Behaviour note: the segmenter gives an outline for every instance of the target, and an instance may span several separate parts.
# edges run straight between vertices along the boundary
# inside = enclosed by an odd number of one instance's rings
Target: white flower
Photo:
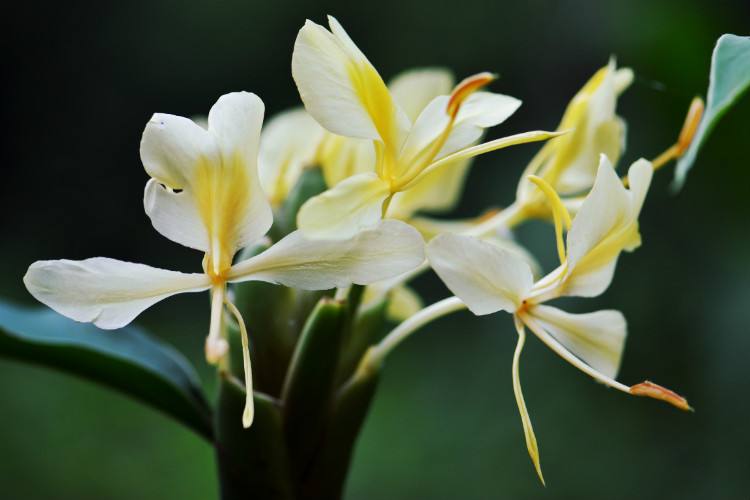
[[[151,305],[170,296],[185,292],[211,291],[211,320],[206,345],[206,358],[215,364],[224,358],[228,347],[220,329],[224,306],[238,320],[243,339],[247,401],[242,423],[247,427],[253,420],[251,371],[247,334],[239,311],[227,298],[226,283],[255,280],[314,290],[370,283],[403,273],[419,265],[424,259],[422,238],[414,228],[397,221],[387,221],[342,241],[312,240],[295,231],[257,256],[232,264],[237,250],[262,239],[272,224],[272,210],[261,188],[257,172],[258,144],[264,109],[262,101],[255,94],[240,92],[222,96],[208,114],[208,128],[204,129],[187,118],[165,114],[155,114],[146,126],[141,143],[141,156],[145,169],[151,177],[145,188],[144,201],[145,210],[156,230],[173,241],[204,252],[203,273],[187,274],[101,257],[80,261],[60,260],[34,262],[24,277],[24,283],[34,297],[63,315],[107,329],[123,327]]]
[[[644,160],[639,160],[629,169],[630,190],[626,189],[606,158],[602,157],[594,185],[571,225],[570,217],[556,193],[540,177],[532,179],[549,198],[555,218],[561,266],[535,283],[529,265],[517,255],[490,243],[468,236],[444,234],[432,239],[427,248],[428,259],[432,267],[453,293],[475,314],[484,315],[503,310],[513,315],[519,337],[513,361],[513,386],[522,419],[528,451],[543,482],[537,444],[522,394],[519,375],[519,360],[527,327],[561,357],[600,382],[630,394],[648,396],[667,401],[682,409],[689,409],[686,401],[674,393],[655,384],[648,382],[629,387],[616,381],[626,335],[626,320],[619,311],[607,310],[584,314],[571,314],[543,303],[560,296],[595,296],[605,291],[611,281],[618,257],[623,250],[631,250],[640,244],[638,217],[652,177],[652,165]],[[563,242],[562,227],[568,227],[567,245]]]

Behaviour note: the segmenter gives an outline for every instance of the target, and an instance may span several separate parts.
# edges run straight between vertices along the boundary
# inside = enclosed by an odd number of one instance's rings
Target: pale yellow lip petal
[[[30,266],[24,278],[24,283],[31,294],[38,300],[63,315],[80,322],[91,322],[103,329],[116,329],[128,324],[143,311],[152,305],[175,294],[206,290],[210,285],[208,277],[203,274],[188,274],[151,267],[140,264],[99,257],[79,261],[61,260],[36,262]]]
[[[205,252],[209,250],[210,245],[207,232],[195,201],[189,188],[178,191],[173,190],[161,184],[155,179],[151,179],[147,182],[144,192],[144,210],[150,219],[153,226],[159,233],[171,240],[188,247]]]
[[[344,287],[354,284],[365,285],[400,275],[420,265],[424,260],[424,242],[416,230],[403,222],[387,219],[369,230],[365,230],[348,239],[325,240],[308,238],[300,231],[293,232],[259,255],[238,263],[231,268],[228,278],[230,282],[255,280],[276,283],[291,287],[312,290],[321,290]]]
[[[487,242],[472,237],[446,233],[438,236],[431,240],[427,247],[427,255],[431,266],[452,292],[461,299],[474,314],[483,315],[502,310],[512,313],[516,311],[532,287],[533,277],[530,268],[524,260],[510,252]]]
[[[544,486],[545,482],[541,469],[537,440],[533,428],[523,395],[520,380],[519,367],[520,361],[520,357],[525,341],[525,333],[524,326],[518,318],[514,315],[514,321],[518,334],[518,341],[514,353],[512,367],[513,390],[521,418],[528,452],[533,463],[538,476]]]
[[[208,116],[209,131],[220,146],[222,159],[220,164],[205,163],[206,170],[198,170],[194,187],[198,203],[212,239],[220,239],[223,247],[227,248],[231,256],[238,249],[253,243],[266,234],[273,222],[273,213],[258,178],[257,161],[264,106],[260,98],[254,94],[246,92],[233,92],[220,97],[211,109]]]
[[[298,214],[297,221],[298,228],[307,235],[314,238],[331,239],[343,239],[350,238],[363,229],[372,228],[381,220],[383,213],[383,204],[390,195],[390,187],[374,173],[365,173],[349,177],[331,189],[307,201],[301,208]]]
[[[207,158],[211,161],[218,161],[220,154],[218,145],[211,134],[188,118],[167,114],[155,113],[147,124],[142,135],[140,146],[140,156],[146,172],[152,177],[171,188],[178,189],[185,189],[190,183],[194,174],[194,170],[202,158]]]

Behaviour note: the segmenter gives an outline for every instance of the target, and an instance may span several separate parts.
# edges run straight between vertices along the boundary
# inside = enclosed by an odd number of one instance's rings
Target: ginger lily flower
[[[519,374],[519,362],[527,327],[558,355],[601,383],[632,395],[647,396],[666,401],[683,410],[689,409],[686,400],[673,392],[650,382],[627,386],[615,380],[621,360],[626,333],[626,320],[619,311],[605,310],[584,314],[571,314],[543,303],[558,296],[596,296],[609,286],[618,257],[622,250],[631,250],[640,243],[637,220],[652,176],[652,165],[644,160],[638,160],[629,170],[630,190],[625,188],[607,159],[603,157],[592,189],[572,223],[557,194],[540,177],[532,179],[547,195],[555,215],[556,229],[561,266],[534,284],[530,267],[516,255],[489,243],[469,236],[446,234],[438,236],[429,243],[427,253],[430,264],[452,292],[477,316],[503,311],[513,314],[518,340],[512,363],[513,387],[523,426],[528,450],[540,478],[543,483],[537,443],[522,393]],[[569,228],[566,246],[563,241],[562,230],[564,226]],[[455,309],[456,304],[446,302],[447,307]]]
[[[449,164],[512,145],[548,139],[556,135],[548,132],[528,132],[470,147],[482,134],[485,128],[499,124],[509,117],[521,103],[512,97],[477,91],[492,81],[495,76],[483,72],[466,79],[457,86],[450,95],[436,97],[423,109],[413,124],[404,110],[396,101],[376,70],[333,17],[328,17],[331,31],[308,20],[296,39],[292,62],[292,72],[306,109],[323,127],[335,134],[372,141],[375,149],[376,163],[375,172],[358,174],[344,180],[328,191],[308,201],[298,213],[298,228],[316,237],[347,237],[362,228],[371,226],[388,214],[389,205],[395,194],[411,189],[431,172]]]
[[[232,264],[237,250],[262,238],[272,225],[272,212],[260,185],[256,167],[258,144],[264,109],[262,101],[254,94],[239,92],[222,96],[208,114],[208,128],[204,129],[187,118],[165,114],[155,114],[147,124],[141,141],[141,157],[147,173],[152,177],[146,185],[144,199],[145,210],[157,231],[173,241],[204,252],[203,273],[187,274],[101,257],[81,261],[61,260],[34,262],[24,277],[24,283],[33,296],[56,311],[74,320],[93,323],[103,329],[115,329],[126,325],[151,305],[175,294],[211,290],[211,320],[206,345],[206,359],[213,364],[224,360],[228,347],[221,326],[224,307],[236,318],[241,330],[247,398],[242,425],[250,427],[253,417],[252,381],[247,333],[240,313],[226,295],[227,283],[257,280],[310,290],[319,290],[373,282],[403,273],[417,266],[424,260],[422,239],[416,230],[399,221],[388,221],[343,241],[309,240],[298,232],[293,232],[257,256]]]

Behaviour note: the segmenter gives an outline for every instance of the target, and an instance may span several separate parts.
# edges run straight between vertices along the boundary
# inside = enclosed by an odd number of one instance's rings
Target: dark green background
[[[211,2],[153,1],[123,2],[24,2],[3,13],[2,139],[3,175],[0,185],[0,293],[19,302],[32,303],[19,281],[27,266],[36,259],[103,255],[186,271],[199,269],[201,256],[166,240],[152,229],[142,209],[141,193],[146,179],[138,157],[138,142],[144,124],[155,110],[190,116],[205,113],[218,96],[230,90],[253,90],[263,98],[270,114],[299,103],[289,69],[293,39],[307,16],[321,23],[326,13],[335,14],[386,79],[414,66],[445,65],[461,77],[484,69],[501,73],[492,89],[522,98],[525,106],[493,135],[556,126],[569,97],[611,55],[636,71],[637,79],[620,103],[630,129],[625,162],[656,155],[674,140],[691,96],[705,92],[711,51],[719,34],[750,32],[750,8],[746,1],[423,1],[385,0],[378,2]],[[750,98],[746,98],[721,122],[700,156],[682,194],[668,194],[671,169],[657,175],[642,217],[643,248],[622,258],[612,287],[600,299],[571,301],[574,311],[616,307],[628,317],[630,331],[620,379],[627,384],[651,378],[686,395],[697,410],[694,415],[602,388],[530,338],[522,360],[522,381],[539,442],[548,488],[540,487],[526,453],[511,386],[510,365],[515,336],[509,316],[475,318],[465,313],[440,321],[411,338],[391,359],[357,451],[347,491],[351,499],[624,498],[746,498],[750,489],[750,401],[750,305],[748,182],[750,178]],[[47,370],[0,360],[0,497],[11,499],[216,499],[212,450],[198,438],[161,415],[93,385]],[[137,321],[176,345],[194,361],[211,389],[213,376],[200,355],[209,315],[205,296],[180,296],[148,311]],[[537,147],[525,146],[485,156],[473,168],[459,213],[465,215],[510,202],[517,178]],[[554,251],[551,227],[538,223],[523,227],[519,237],[549,265]],[[418,281],[431,301],[446,294],[432,277]]]

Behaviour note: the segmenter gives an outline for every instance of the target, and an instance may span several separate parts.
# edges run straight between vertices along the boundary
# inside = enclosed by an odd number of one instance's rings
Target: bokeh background
[[[382,0],[376,3],[335,1],[286,2],[139,0],[128,2],[17,2],[2,15],[2,181],[0,187],[0,297],[32,304],[20,281],[27,266],[36,259],[103,255],[175,269],[199,270],[200,256],[163,238],[152,229],[142,209],[141,192],[147,178],[139,162],[138,143],[143,126],[155,110],[188,116],[204,114],[221,93],[243,89],[259,93],[271,114],[299,104],[289,68],[294,35],[307,17],[322,23],[325,13],[335,14],[386,79],[409,67],[441,65],[451,68],[459,78],[484,69],[501,73],[492,89],[522,98],[524,106],[492,135],[555,127],[570,96],[613,54],[638,77],[619,105],[629,124],[628,149],[620,167],[641,156],[653,157],[674,141],[691,96],[705,93],[711,50],[719,34],[750,32],[750,4],[746,1],[578,1]],[[522,362],[522,381],[539,442],[548,488],[540,487],[528,458],[511,386],[510,364],[516,337],[509,316],[476,318],[466,313],[441,320],[413,337],[392,356],[357,451],[346,492],[350,499],[629,498],[746,498],[750,489],[750,364],[750,246],[748,196],[750,180],[750,96],[725,117],[705,147],[682,193],[670,195],[671,168],[657,175],[641,221],[644,246],[621,259],[613,286],[600,299],[573,301],[571,308],[582,311],[613,307],[626,313],[630,332],[620,378],[628,384],[651,378],[686,395],[697,411],[687,415],[657,402],[631,398],[597,385],[530,337]],[[90,383],[49,370],[0,360],[0,482],[3,499],[214,499],[217,487],[212,450],[201,440],[162,415]],[[148,311],[137,321],[193,358],[210,391],[213,376],[200,355],[208,312],[204,296],[180,296]],[[467,194],[456,213],[467,216],[511,201],[517,177],[536,150],[532,144],[489,155],[476,162],[466,185]],[[520,229],[519,238],[551,265],[552,229],[534,222]],[[446,295],[436,280],[427,276],[417,284],[429,301]]]

